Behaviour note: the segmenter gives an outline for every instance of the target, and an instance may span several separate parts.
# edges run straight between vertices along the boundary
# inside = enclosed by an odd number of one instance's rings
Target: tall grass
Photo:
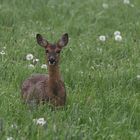
[[[139,79],[140,71],[140,35],[140,0],[130,1],[130,4],[124,4],[122,0],[56,0],[0,0],[0,51],[4,50],[5,55],[0,55],[0,139],[4,140],[11,136],[16,140],[42,140],[46,139],[51,140],[76,140],[80,139],[87,140],[91,139],[132,140],[140,139],[140,77]],[[44,50],[37,45],[35,38],[36,33],[39,33],[46,37],[50,42],[57,41],[63,32],[68,32],[70,37],[70,42],[61,55],[61,70],[67,89],[67,104],[63,109],[52,111],[47,105],[42,105],[32,110],[22,102],[20,95],[20,87],[23,80],[33,73],[47,73],[47,70],[41,69],[41,64],[45,63],[45,59]],[[34,69],[28,68],[29,62],[24,59],[28,53],[31,53],[40,60]],[[35,124],[33,120],[44,117],[47,123],[43,127]],[[121,31],[122,41],[118,42],[114,40],[114,32],[117,30]],[[100,35],[106,35],[106,42],[99,41]],[[108,8],[103,8],[103,3],[108,4]]]

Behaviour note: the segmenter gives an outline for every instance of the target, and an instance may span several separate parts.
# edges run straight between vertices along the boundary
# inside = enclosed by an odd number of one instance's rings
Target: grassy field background
[[[0,140],[4,140],[11,137],[15,140],[94,140],[140,140],[140,51],[140,0],[131,0],[129,4],[124,4],[122,0],[35,0],[0,0],[0,51],[5,51],[4,55],[0,54]],[[22,102],[20,95],[20,87],[23,80],[33,73],[47,73],[47,70],[40,67],[45,61],[44,50],[37,45],[35,38],[36,33],[40,33],[44,36],[51,42],[57,41],[64,32],[69,33],[70,41],[68,45],[63,51],[61,55],[61,70],[67,89],[67,106],[63,109],[53,111],[46,105],[42,105],[35,109],[31,110]],[[34,68],[28,68],[29,61],[25,60],[26,55],[31,53],[40,60]],[[33,119],[43,118],[47,121],[46,125],[42,127],[34,123]],[[114,40],[114,32],[118,30],[122,33],[122,41],[118,42]],[[106,41],[103,42],[98,39],[100,35],[106,35]]]

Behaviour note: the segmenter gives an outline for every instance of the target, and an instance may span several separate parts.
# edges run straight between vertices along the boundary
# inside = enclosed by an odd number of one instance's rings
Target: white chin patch
[[[49,65],[55,65],[56,62],[54,61],[52,64],[49,60]]]

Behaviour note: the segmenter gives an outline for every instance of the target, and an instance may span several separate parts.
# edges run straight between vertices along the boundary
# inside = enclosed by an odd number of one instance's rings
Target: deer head
[[[68,42],[68,34],[66,33],[62,35],[61,39],[58,40],[58,42],[53,44],[48,42],[47,40],[42,37],[42,35],[38,34],[36,35],[37,43],[44,48],[46,53],[47,59],[47,63],[50,65],[54,66],[58,64],[59,63],[59,59],[60,53],[62,49],[62,48],[66,46]]]

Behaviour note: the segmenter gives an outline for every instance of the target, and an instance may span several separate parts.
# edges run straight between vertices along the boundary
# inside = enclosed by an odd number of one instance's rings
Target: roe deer
[[[57,43],[53,44],[50,43],[46,40],[39,34],[36,35],[37,42],[40,46],[44,47],[47,59],[48,71],[48,75],[44,74],[37,74],[33,75],[24,81],[22,85],[21,90],[22,97],[26,104],[27,103],[33,103],[48,102],[54,106],[64,106],[66,101],[66,92],[65,88],[64,83],[61,78],[59,69],[59,65],[60,53],[62,49],[62,48],[66,46],[68,42],[68,34],[66,33],[64,34],[63,34],[61,38]]]

